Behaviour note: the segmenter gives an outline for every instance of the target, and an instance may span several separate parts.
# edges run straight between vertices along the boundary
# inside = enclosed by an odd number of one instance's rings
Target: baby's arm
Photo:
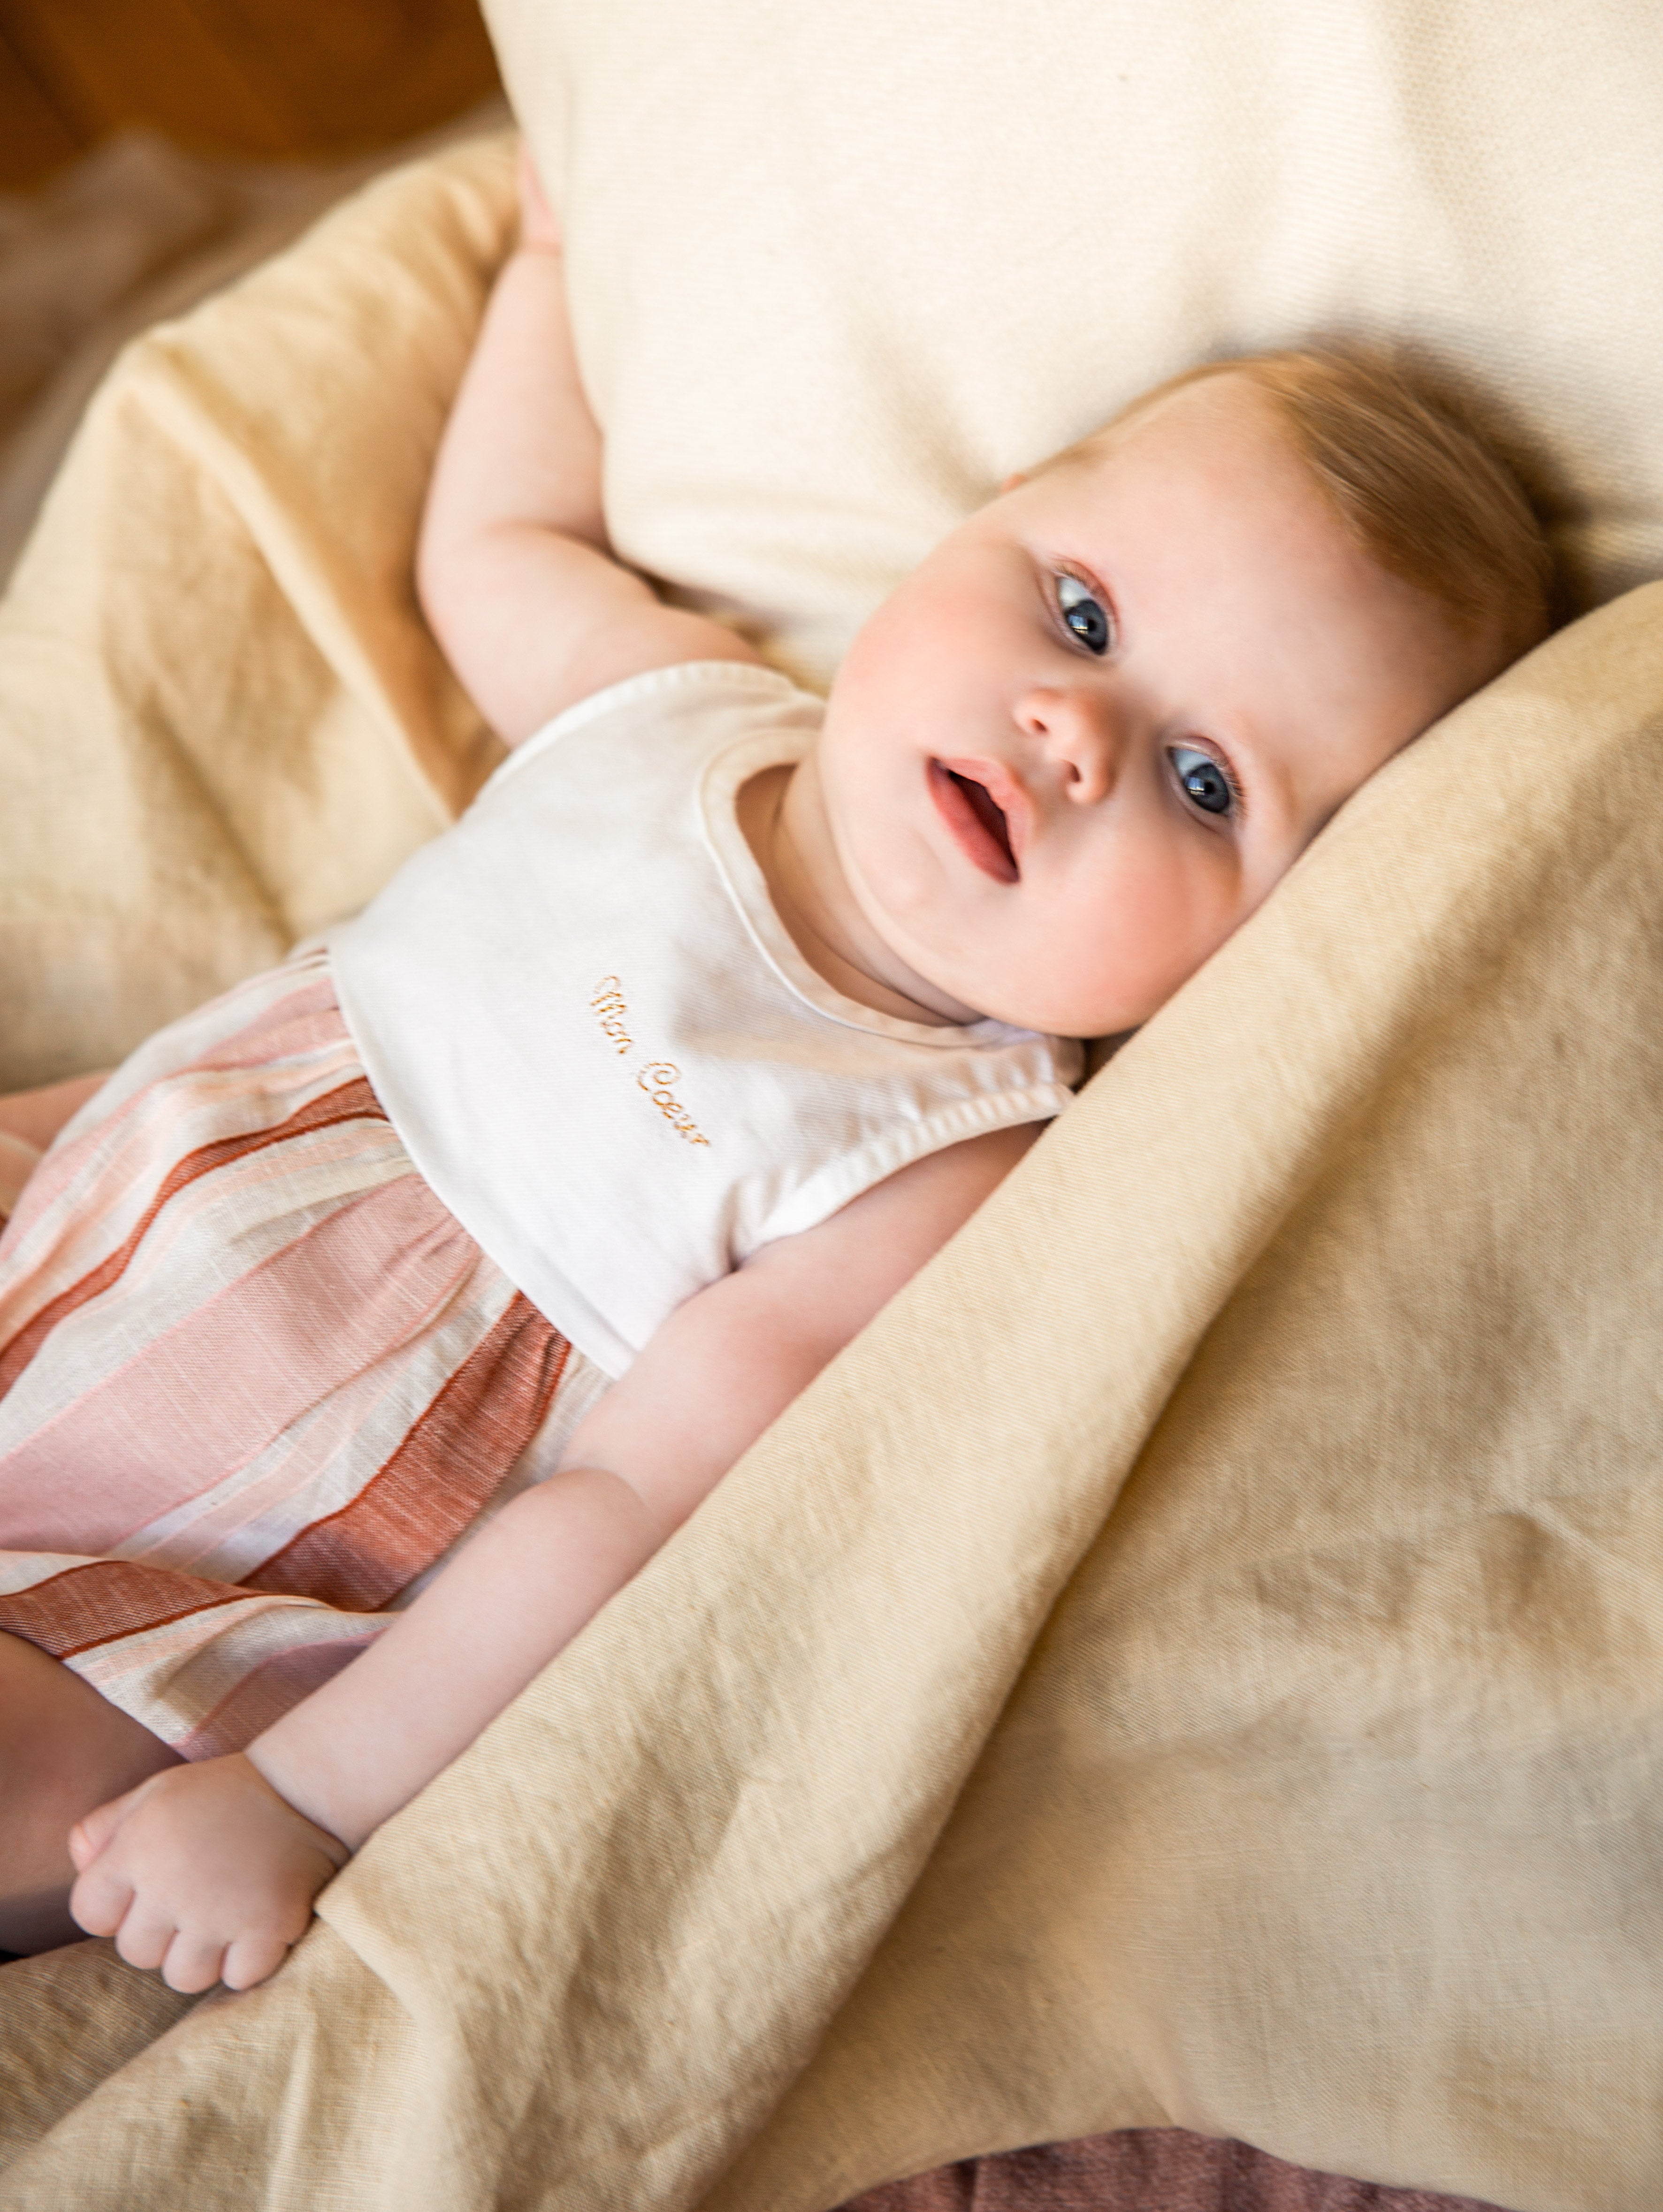
[[[756,659],[754,650],[723,625],[661,604],[644,580],[612,557],[601,505],[602,441],[579,379],[567,313],[562,240],[526,158],[521,156],[522,236],[497,282],[439,453],[419,541],[416,574],[421,603],[454,669],[489,721],[512,746],[575,702],[640,670],[694,659]]]
[[[304,1929],[313,1896],[347,1854],[457,1756],[656,1551],[751,1443],[962,1222],[1025,1151],[1037,1132],[1030,1127],[976,1139],[928,1158],[867,1193],[816,1229],[776,1243],[680,1308],[576,1431],[557,1474],[509,1503],[363,1656],[257,1739],[246,1753],[169,1770],[89,1816],[71,1840],[78,1869],[71,1910],[90,1933],[116,1936],[120,1954],[185,1990],[261,1980]]]

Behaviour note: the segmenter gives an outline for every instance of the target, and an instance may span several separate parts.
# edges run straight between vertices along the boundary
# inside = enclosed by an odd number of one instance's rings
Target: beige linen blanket
[[[88,398],[124,343],[162,316],[176,315],[283,247],[326,208],[384,168],[507,123],[505,105],[495,99],[405,146],[343,162],[250,162],[191,153],[143,127],[118,131],[33,193],[0,194],[0,586],[11,570]]]
[[[499,754],[450,677],[415,607],[409,552],[431,454],[508,219],[501,147],[442,156],[319,225],[306,247],[136,343],[96,398],[0,609],[0,741],[7,786],[0,908],[0,1088],[19,1087],[112,1061],[156,1027],[361,903],[416,844],[444,825]]]
[[[1102,1074],[979,1218],[811,1389],[633,1586],[324,1896],[321,1923],[270,1985],[190,2007],[94,1945],[0,1971],[0,2207],[12,2209],[561,2207],[815,2212],[881,2179],[1017,2143],[1168,2123],[1242,2137],[1305,2166],[1467,2194],[1526,2212],[1649,2212],[1663,2195],[1663,1870],[1658,1814],[1663,1683],[1662,1277],[1663,585],[1587,615],[1452,718],[1349,805],[1267,906]],[[360,898],[475,786],[491,750],[414,614],[407,556],[424,469],[507,217],[506,149],[470,149],[379,185],[294,255],[132,353],[100,398],[0,617],[7,1079],[31,1080],[96,1060]]]

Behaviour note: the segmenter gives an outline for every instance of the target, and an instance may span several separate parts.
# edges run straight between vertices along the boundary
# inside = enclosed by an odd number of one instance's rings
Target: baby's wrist
[[[317,1793],[307,1788],[305,1776],[290,1774],[280,1753],[274,1758],[258,1738],[240,1755],[268,1790],[290,1812],[316,1831],[325,1849],[338,1867],[345,1863],[362,1839],[344,1835],[336,1820],[330,1819],[330,1808],[315,1801]]]

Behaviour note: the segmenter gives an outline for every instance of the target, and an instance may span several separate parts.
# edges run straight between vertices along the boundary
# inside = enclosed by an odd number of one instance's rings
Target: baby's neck
[[[977,1018],[909,994],[907,983],[927,991],[883,945],[861,911],[844,876],[823,812],[811,754],[806,760],[768,769],[750,781],[737,794],[737,819],[762,873],[776,915],[804,958],[822,979],[856,1003],[897,1018],[940,1027]]]

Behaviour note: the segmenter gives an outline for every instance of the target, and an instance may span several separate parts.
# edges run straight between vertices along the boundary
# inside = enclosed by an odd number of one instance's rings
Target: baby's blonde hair
[[[1227,374],[1245,376],[1270,400],[1301,457],[1350,532],[1380,567],[1433,598],[1463,634],[1492,636],[1504,661],[1529,648],[1554,623],[1560,586],[1548,538],[1504,435],[1469,392],[1413,356],[1382,347],[1339,342],[1207,362],[1163,382],[1045,466],[1089,459],[1152,405],[1180,389]]]

